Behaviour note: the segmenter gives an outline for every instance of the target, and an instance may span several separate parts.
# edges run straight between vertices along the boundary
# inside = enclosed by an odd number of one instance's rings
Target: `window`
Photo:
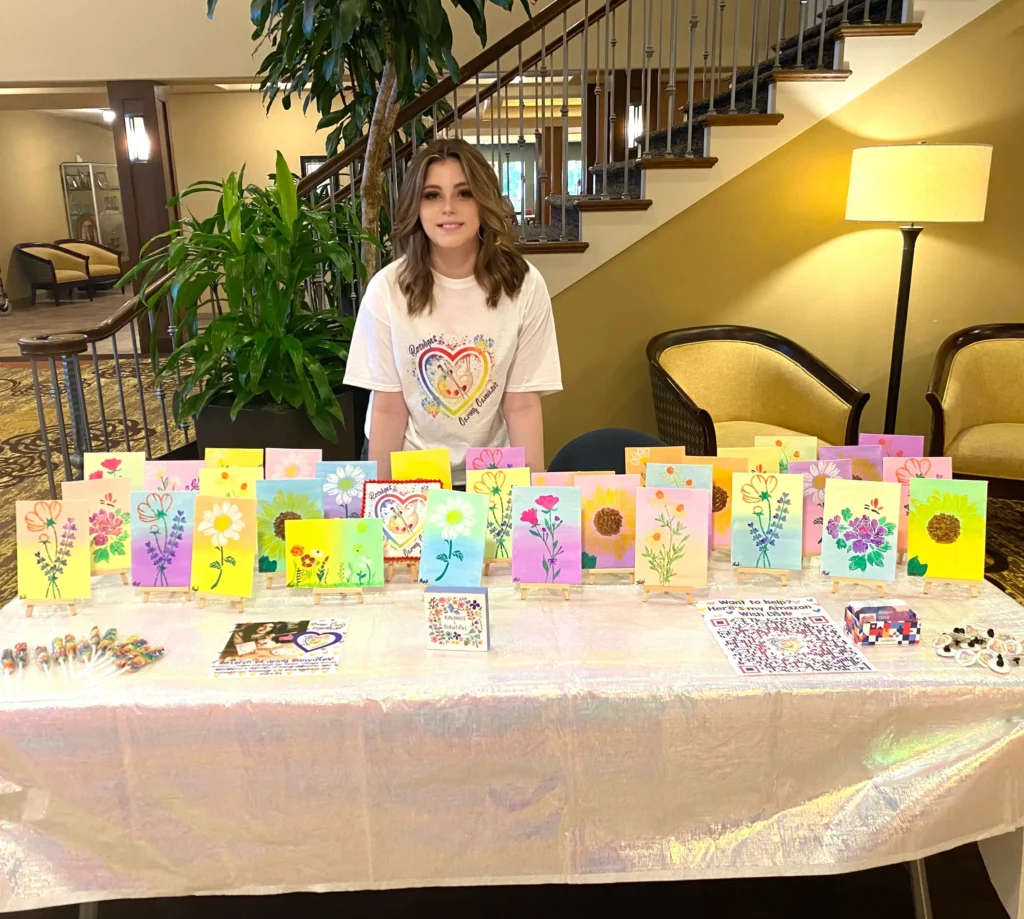
[[[570,160],[568,167],[568,182],[569,194],[578,195],[583,195],[583,187],[582,160]]]
[[[495,173],[503,179],[503,193],[511,202],[516,214],[523,214],[525,210],[525,188],[522,161],[511,159],[507,163],[503,163],[500,169],[497,164],[493,166]]]

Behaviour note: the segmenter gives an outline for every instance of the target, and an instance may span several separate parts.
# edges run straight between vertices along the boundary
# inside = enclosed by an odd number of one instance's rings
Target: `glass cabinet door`
[[[93,196],[93,177],[91,164],[83,163],[67,163],[61,165],[62,176],[67,212],[69,236],[87,241],[100,242],[95,202]]]
[[[118,251],[123,259],[127,258],[121,196],[116,165],[93,164],[93,183],[98,215],[99,241],[103,244]]]

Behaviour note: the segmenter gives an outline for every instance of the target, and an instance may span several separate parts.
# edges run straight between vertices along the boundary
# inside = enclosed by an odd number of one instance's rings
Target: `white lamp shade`
[[[846,215],[847,220],[858,221],[912,223],[947,222],[979,222],[984,220],[993,146],[981,144],[908,144],[856,148],[853,152]]]

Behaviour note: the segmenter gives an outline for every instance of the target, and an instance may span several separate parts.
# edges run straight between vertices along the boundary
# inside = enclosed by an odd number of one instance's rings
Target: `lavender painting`
[[[192,544],[196,491],[166,492],[132,491],[131,496],[131,536],[133,585],[143,588],[190,588]]]

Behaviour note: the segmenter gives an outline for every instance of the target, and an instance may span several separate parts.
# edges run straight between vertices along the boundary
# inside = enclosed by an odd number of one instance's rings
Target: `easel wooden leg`
[[[27,618],[31,618],[33,614],[33,610],[34,608],[32,604],[26,604],[25,609],[25,615]]]
[[[120,574],[122,584],[126,586],[130,583],[126,572],[122,571]]]

